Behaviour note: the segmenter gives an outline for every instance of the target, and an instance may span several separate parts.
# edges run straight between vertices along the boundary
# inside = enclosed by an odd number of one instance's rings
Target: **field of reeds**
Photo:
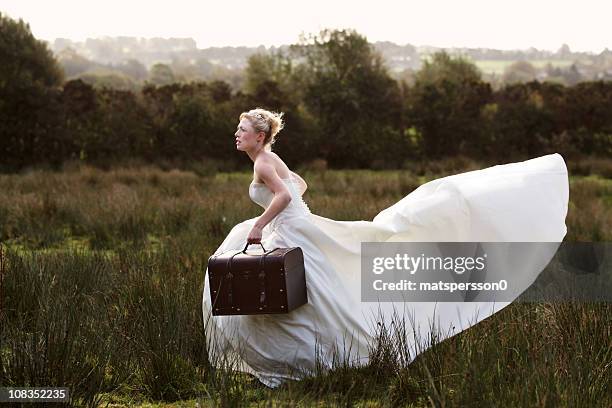
[[[336,370],[271,390],[259,384],[253,377],[217,368],[207,357],[201,311],[201,299],[206,261],[235,224],[262,212],[247,196],[251,173],[218,173],[203,165],[205,171],[165,170],[153,166],[121,167],[104,170],[72,163],[61,172],[29,170],[20,174],[0,175],[0,240],[2,244],[0,302],[0,386],[69,386],[73,405],[110,406],[138,405],[161,406],[365,406],[457,407],[474,406],[608,407],[612,405],[612,308],[610,303],[580,302],[546,303],[516,303],[458,335],[439,343],[435,342],[410,364],[398,355],[402,334],[381,332],[368,366],[358,368],[339,365]],[[314,213],[337,220],[370,220],[379,212],[430,179],[486,166],[464,158],[412,165],[398,171],[326,170],[317,165],[297,170],[310,184],[304,199]],[[571,177],[567,241],[612,241],[612,160],[590,159],[568,164]]]

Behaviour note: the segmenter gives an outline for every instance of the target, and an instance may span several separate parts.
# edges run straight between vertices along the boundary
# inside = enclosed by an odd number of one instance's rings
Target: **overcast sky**
[[[58,37],[68,38],[79,41],[104,36],[166,37],[190,37],[195,39],[199,48],[228,45],[265,46],[295,43],[301,32],[316,33],[323,28],[353,28],[373,42],[387,40],[400,44],[427,45],[442,47],[482,47],[502,49],[525,49],[531,47],[556,51],[565,42],[574,51],[590,51],[598,53],[607,47],[612,50],[612,0],[587,0],[568,2],[556,0],[434,0],[402,1],[380,0],[375,1],[317,0],[290,1],[271,0],[257,1],[225,0],[212,2],[175,0],[169,2],[117,0],[94,1],[74,0],[36,1],[32,0],[0,0],[0,12],[14,18],[22,18],[29,23],[33,34],[38,38],[51,41]]]

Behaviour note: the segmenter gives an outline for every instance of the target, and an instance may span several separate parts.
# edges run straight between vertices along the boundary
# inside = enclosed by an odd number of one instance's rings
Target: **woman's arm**
[[[307,189],[307,184],[303,179],[302,177],[301,177],[296,173],[292,171],[291,172],[291,173],[298,181],[300,185],[300,195],[303,195],[304,193]]]
[[[277,215],[289,204],[292,199],[290,193],[282,180],[278,175],[273,165],[263,162],[257,162],[254,167],[255,172],[258,176],[274,194],[274,196],[270,204],[255,223],[255,227],[262,229]]]

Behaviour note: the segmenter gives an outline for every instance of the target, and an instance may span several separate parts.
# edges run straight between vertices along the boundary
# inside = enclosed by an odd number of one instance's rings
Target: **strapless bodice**
[[[310,210],[307,205],[303,200],[298,187],[298,183],[295,179],[291,178],[289,179],[282,179],[287,187],[292,199],[288,205],[276,216],[271,223],[273,228],[279,221],[298,216],[307,216],[311,214]],[[265,209],[269,206],[275,194],[265,184],[252,182],[249,188],[249,196],[251,200]]]

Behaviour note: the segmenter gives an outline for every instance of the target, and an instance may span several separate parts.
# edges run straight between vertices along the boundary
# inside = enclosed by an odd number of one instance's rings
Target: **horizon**
[[[377,1],[377,8],[370,8],[362,2],[312,0],[309,4],[294,4],[290,10],[280,0],[269,0],[256,3],[241,1],[218,3],[212,8],[185,0],[176,0],[172,5],[123,2],[116,0],[87,4],[62,0],[52,3],[38,3],[31,0],[6,0],[0,11],[11,18],[27,23],[35,37],[53,44],[56,39],[68,39],[74,42],[82,42],[89,38],[121,37],[152,38],[193,38],[198,49],[214,47],[276,47],[297,43],[301,34],[317,34],[323,29],[353,29],[373,43],[387,41],[402,46],[408,44],[418,47],[487,49],[514,51],[523,51],[533,48],[542,51],[556,52],[563,44],[567,44],[572,52],[585,52],[597,54],[611,48],[612,28],[606,21],[608,8],[599,0],[584,0],[578,9],[549,0],[540,2],[518,0],[500,14],[489,1],[479,0],[458,4],[438,0],[424,4],[397,3],[390,0]]]
[[[212,48],[256,48],[263,47],[270,50],[273,47],[277,48],[290,45],[293,43],[288,43],[277,45],[274,44],[270,45],[261,44],[251,45],[211,45],[203,47],[198,46],[197,41],[192,37],[178,37],[174,36],[164,37],[157,36],[153,37],[118,35],[116,36],[106,35],[95,37],[89,37],[82,39],[78,39],[59,37],[52,39],[37,38],[46,42],[52,45],[55,40],[67,40],[73,43],[84,43],[88,40],[97,40],[127,38],[134,38],[140,41],[145,41],[154,39],[171,40],[195,40],[197,50]],[[487,47],[447,46],[440,46],[433,44],[424,44],[404,43],[400,44],[393,41],[383,39],[374,41],[368,38],[368,41],[373,44],[380,42],[389,42],[400,47],[410,45],[416,48],[436,48],[448,50],[451,49],[471,49],[473,50],[482,49],[513,52],[526,52],[532,49],[540,51],[556,53],[563,44],[561,44],[554,49],[548,49],[532,47],[522,48],[512,48],[508,49],[491,47]],[[571,53],[589,53],[595,55],[599,54],[607,49],[610,51],[612,49],[606,47],[598,52],[587,50],[586,51],[573,49],[568,43]]]

